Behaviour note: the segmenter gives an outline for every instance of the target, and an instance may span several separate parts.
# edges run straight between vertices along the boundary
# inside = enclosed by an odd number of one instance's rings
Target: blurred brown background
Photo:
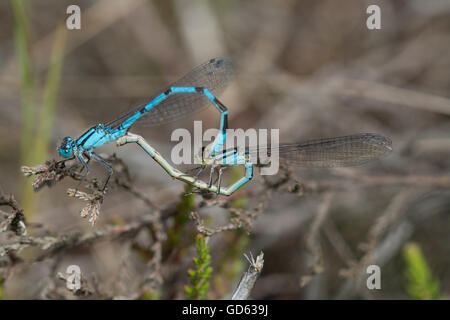
[[[250,236],[238,235],[246,240],[237,255],[238,272],[220,278],[217,274],[236,266],[223,257],[223,251],[236,244],[228,239],[237,231],[221,233],[210,240],[214,270],[210,298],[224,297],[232,291],[246,265],[242,253],[265,251],[265,267],[252,293],[252,298],[273,299],[387,299],[410,298],[404,249],[407,243],[414,242],[420,246],[433,277],[439,282],[441,297],[450,291],[449,265],[450,245],[450,182],[446,179],[450,168],[450,99],[450,2],[445,0],[363,1],[354,0],[266,1],[46,1],[28,1],[29,50],[35,78],[35,108],[39,110],[57,26],[65,22],[67,5],[76,4],[81,8],[81,29],[67,32],[61,76],[52,126],[49,158],[57,158],[56,147],[64,136],[77,137],[92,125],[106,120],[150,96],[197,65],[213,57],[232,57],[238,66],[238,76],[220,100],[229,107],[231,128],[279,128],[282,142],[291,142],[366,132],[376,132],[392,138],[394,150],[389,156],[363,167],[325,170],[294,169],[291,181],[280,191],[273,190],[268,206],[256,218]],[[135,250],[135,242],[150,246],[146,237],[139,233],[132,241],[106,241],[70,250],[54,258],[16,265],[5,283],[4,298],[62,297],[42,294],[62,285],[54,278],[57,271],[63,272],[68,264],[78,264],[85,274],[96,274],[101,287],[115,297],[131,297],[140,290],[142,271],[150,268]],[[20,162],[21,111],[20,70],[14,43],[15,25],[11,4],[4,0],[0,4],[0,154],[1,190],[21,200],[20,165],[38,165]],[[67,179],[38,193],[32,222],[42,223],[49,233],[91,232],[115,221],[132,221],[149,210],[142,201],[121,190],[112,190],[105,199],[99,219],[94,229],[78,215],[83,204],[66,196],[66,189],[76,183]],[[111,144],[100,148],[101,153],[118,155],[130,168],[134,184],[158,206],[164,208],[179,201],[185,186],[167,176],[162,169],[135,146],[116,147]],[[183,285],[188,283],[185,273],[194,254],[191,238],[183,244],[187,250],[179,260],[163,255],[163,282],[157,286],[160,298],[183,298]],[[192,128],[193,119],[203,120],[205,127],[216,127],[218,119],[217,111],[210,109],[192,117],[166,125],[132,130],[142,135],[164,155],[170,155],[172,130],[179,127]],[[365,267],[376,263],[382,270],[382,290],[368,290],[365,286]],[[227,223],[227,211],[217,206],[197,208],[211,226]],[[375,3],[381,7],[381,30],[368,30],[366,7]],[[250,196],[258,191],[264,180],[256,178],[247,186],[249,209],[262,199]],[[289,191],[296,179],[318,189],[300,195]],[[93,164],[93,174],[104,175],[97,165]],[[164,222],[164,231],[170,232],[171,219]],[[364,275],[359,286],[354,277]]]

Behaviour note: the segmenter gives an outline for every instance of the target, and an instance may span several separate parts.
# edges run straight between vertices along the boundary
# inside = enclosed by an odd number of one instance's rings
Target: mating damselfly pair
[[[118,146],[128,143],[137,143],[172,177],[190,184],[203,191],[207,191],[229,196],[253,178],[253,166],[261,165],[257,160],[254,164],[251,159],[258,159],[257,154],[275,152],[277,156],[288,164],[306,167],[338,167],[359,165],[380,157],[392,150],[391,141],[383,135],[368,133],[288,144],[281,144],[277,146],[251,146],[243,148],[224,149],[228,126],[228,111],[226,106],[215,97],[220,94],[232,79],[235,72],[234,62],[228,58],[214,58],[200,65],[143,104],[133,107],[112,120],[92,127],[75,140],[69,137],[64,138],[58,150],[59,154],[65,158],[75,158],[85,168],[85,176],[89,171],[88,163],[91,158],[98,162],[107,170],[109,175],[104,185],[104,190],[113,172],[111,165],[96,153],[94,149],[108,142],[116,141]],[[175,168],[140,136],[130,133],[129,129],[137,122],[146,121],[150,124],[161,124],[183,118],[210,105],[214,106],[220,113],[219,131],[212,144],[207,148],[203,148],[201,152],[202,163],[199,173],[194,176],[186,174]],[[242,177],[227,187],[221,186],[223,170],[232,166],[243,166],[246,170]],[[209,183],[200,180],[199,175],[208,165],[210,168]],[[213,182],[216,171],[218,172],[217,183]]]

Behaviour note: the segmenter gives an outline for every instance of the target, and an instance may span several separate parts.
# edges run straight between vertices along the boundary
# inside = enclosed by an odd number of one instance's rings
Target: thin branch
[[[375,262],[375,255],[380,245],[381,241],[391,226],[398,222],[403,215],[405,215],[409,204],[412,199],[416,199],[422,192],[414,188],[407,188],[399,192],[391,201],[383,213],[376,221],[369,231],[367,242],[360,245],[360,248],[365,251],[364,255],[357,263],[346,270],[341,270],[341,275],[350,277],[353,281],[354,289],[359,288],[362,282],[367,266]]]
[[[25,217],[23,211],[19,206],[18,202],[15,199],[13,195],[6,195],[0,194],[0,206],[9,206],[13,211],[11,214],[1,211],[0,212],[4,215],[6,219],[0,223],[0,232],[4,232],[8,230],[12,231],[17,235],[26,235],[27,232],[25,222]]]
[[[319,181],[305,180],[297,181],[294,186],[289,188],[290,192],[302,194],[307,193],[321,192],[329,190],[342,190],[345,188],[350,188],[354,187],[356,182],[360,186],[374,187],[379,186],[392,186],[396,185],[401,186],[424,187],[450,188],[450,177],[442,176],[414,175],[403,176],[388,175],[384,176],[355,176],[338,179],[328,179],[325,181]]]
[[[155,220],[155,215],[146,215],[138,222],[134,222],[121,226],[108,226],[100,230],[93,232],[84,234],[78,232],[67,235],[55,236],[29,237],[25,236],[19,238],[16,242],[0,246],[0,256],[13,252],[17,252],[29,247],[38,247],[44,250],[48,250],[45,254],[36,259],[38,261],[42,260],[55,254],[63,250],[79,246],[92,244],[92,243],[109,238],[117,238],[129,234],[134,234],[142,228],[153,224]]]
[[[207,237],[211,236],[217,233],[224,232],[224,231],[235,230],[244,227],[247,233],[250,234],[253,222],[256,217],[264,210],[267,205],[268,201],[268,197],[264,197],[265,201],[260,201],[255,208],[248,210],[232,208],[227,208],[232,215],[233,215],[230,219],[228,224],[216,227],[215,228],[207,227],[204,222],[201,218],[198,213],[194,212],[190,212],[190,218],[196,223],[197,231]],[[224,203],[223,206],[227,206],[227,203]]]
[[[331,204],[334,196],[334,192],[327,192],[324,196],[322,201],[319,206],[314,220],[312,224],[311,230],[306,238],[307,247],[312,254],[314,259],[312,266],[309,269],[309,274],[302,276],[301,281],[301,285],[302,287],[309,283],[314,275],[322,273],[324,268],[323,265],[323,255],[322,248],[320,244],[320,230],[328,215]]]

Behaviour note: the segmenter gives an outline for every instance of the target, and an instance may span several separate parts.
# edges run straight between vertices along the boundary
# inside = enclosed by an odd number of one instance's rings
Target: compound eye
[[[58,149],[59,154],[63,157],[66,158],[71,157],[73,152],[72,149],[73,140],[69,137],[67,137],[63,139],[63,140],[60,147]]]
[[[67,147],[63,148],[59,148],[59,150],[58,151],[61,156],[65,158],[69,158],[72,154],[72,148],[68,148]]]

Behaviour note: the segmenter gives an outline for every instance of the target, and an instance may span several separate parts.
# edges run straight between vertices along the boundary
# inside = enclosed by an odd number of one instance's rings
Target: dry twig
[[[250,265],[248,269],[244,274],[237,288],[232,296],[232,300],[247,300],[263,268],[264,262],[264,255],[262,250],[255,260],[251,254],[250,258],[245,255],[246,259],[249,261]]]

